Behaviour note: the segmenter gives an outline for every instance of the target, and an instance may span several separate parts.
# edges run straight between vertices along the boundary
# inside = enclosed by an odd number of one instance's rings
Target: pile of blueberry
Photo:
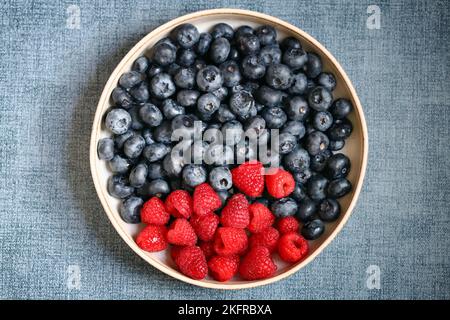
[[[317,239],[324,231],[323,221],[335,221],[340,213],[340,206],[336,199],[348,193],[352,187],[346,177],[350,169],[350,159],[343,154],[334,152],[342,149],[352,130],[352,124],[346,117],[352,110],[351,102],[341,98],[334,100],[332,93],[336,85],[334,74],[323,71],[321,59],[317,54],[305,51],[298,39],[289,36],[278,43],[276,30],[266,24],[255,29],[244,25],[234,30],[229,24],[219,23],[208,32],[200,33],[193,24],[183,24],[174,29],[169,36],[158,41],[147,56],[141,56],[133,63],[132,70],[123,74],[111,96],[112,106],[104,118],[104,124],[113,135],[98,142],[98,157],[107,161],[113,175],[109,178],[107,187],[110,195],[123,200],[120,210],[121,217],[128,223],[140,223],[139,211],[143,202],[153,196],[164,197],[173,190],[182,189],[192,191],[195,186],[207,181],[216,190],[224,202],[233,192],[229,161],[239,155],[249,159],[258,153],[248,144],[241,148],[231,148],[203,141],[196,145],[195,155],[200,154],[205,161],[201,164],[185,164],[182,157],[172,156],[171,151],[177,142],[171,140],[172,132],[180,128],[193,134],[196,121],[200,121],[202,131],[212,128],[219,130],[237,145],[246,130],[254,129],[261,143],[269,143],[272,129],[279,129],[279,150],[280,164],[293,175],[297,185],[291,196],[275,203],[267,196],[265,200],[276,216],[294,215],[305,224],[303,235],[308,239]],[[193,141],[184,141],[193,149]]]

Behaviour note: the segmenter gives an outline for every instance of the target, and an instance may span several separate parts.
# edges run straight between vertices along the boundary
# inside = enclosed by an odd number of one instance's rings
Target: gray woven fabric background
[[[234,299],[311,299],[450,298],[450,129],[450,6],[448,1],[343,1],[339,4],[334,1],[256,1],[252,0],[224,1],[191,0],[187,1],[4,1],[0,4],[0,298],[123,299],[127,298],[146,299]],[[369,129],[370,151],[366,180],[357,206],[347,225],[326,250],[303,270],[283,281],[264,287],[240,291],[215,291],[194,287],[170,278],[144,262],[125,245],[107,219],[97,198],[90,176],[88,154],[90,132],[96,105],[107,78],[127,51],[148,32],[163,23],[183,14],[213,7],[238,7],[271,14],[302,28],[323,43],[341,63],[353,82],[364,107]],[[367,6],[377,4],[381,10],[381,29],[373,30],[366,28]],[[367,287],[367,267],[377,265],[380,271],[380,290]],[[75,12],[66,9],[75,4],[80,10],[80,27],[73,29],[66,19]],[[80,287],[71,285],[72,266],[79,266],[81,278]]]

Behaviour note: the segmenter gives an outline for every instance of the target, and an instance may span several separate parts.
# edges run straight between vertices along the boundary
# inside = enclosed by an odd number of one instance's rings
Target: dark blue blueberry
[[[204,56],[208,51],[210,46],[213,39],[210,33],[201,33],[199,37],[199,40],[196,45],[195,48],[196,53],[202,56]]]
[[[277,64],[281,63],[282,52],[281,52],[280,48],[276,45],[268,45],[263,47],[262,47],[259,53],[259,56],[262,62],[267,66],[271,64]]]
[[[152,197],[155,196],[160,198],[165,196],[169,194],[170,192],[170,187],[166,180],[162,179],[157,179],[148,183],[147,191],[148,195]]]
[[[293,37],[285,37],[281,43],[281,46],[283,50],[286,50],[292,48],[298,49],[303,47],[302,46],[299,40]]]
[[[221,87],[217,89],[213,91],[212,90],[212,94],[214,94],[220,101],[225,100],[228,96],[228,88],[224,87]]]
[[[195,63],[194,61],[194,66],[193,66],[197,72],[206,67],[207,66],[206,62],[202,59],[196,59]]]
[[[134,135],[134,136],[125,141],[123,148],[124,153],[127,157],[131,159],[139,157],[143,150],[145,146],[145,142],[144,138],[140,135]]]
[[[144,185],[146,181],[147,177],[148,169],[147,165],[143,163],[140,163],[134,167],[131,171],[129,177],[129,181],[131,186],[138,188]]]
[[[185,184],[191,187],[196,187],[196,186],[205,182],[207,178],[207,172],[205,168],[203,166],[199,165],[187,165],[183,168],[182,175],[182,179]]]
[[[176,63],[173,63],[165,67],[165,72],[171,76],[173,77],[178,71],[181,67],[180,65]]]
[[[126,109],[130,108],[133,104],[132,103],[132,99],[130,95],[127,91],[120,87],[116,87],[112,92],[111,97],[113,101],[114,104],[119,107],[122,107]]]
[[[324,224],[321,220],[317,219],[316,219],[306,223],[302,228],[301,233],[305,239],[310,240],[315,240],[319,238],[324,232],[325,228]]]
[[[167,174],[163,167],[163,163],[161,162],[155,162],[148,164],[148,170],[147,177],[149,180],[153,180],[161,178],[165,178]],[[169,154],[165,156],[167,157],[171,155]]]
[[[353,107],[350,101],[346,99],[342,98],[339,98],[332,104],[329,110],[335,119],[343,119],[352,111]]]
[[[212,144],[208,149],[205,156],[204,162],[209,165],[219,166],[223,166],[228,164],[232,164],[234,161],[234,153],[232,148],[226,145],[225,146],[217,144]]]
[[[180,135],[182,133],[184,137],[193,136],[195,131],[195,121],[199,121],[197,117],[191,114],[188,114],[184,115],[179,115],[172,119],[171,128],[172,126],[172,131],[179,131]]]
[[[247,55],[257,53],[260,49],[261,44],[260,43],[259,39],[256,35],[248,33],[239,36],[236,40],[237,47],[239,50],[243,55]]]
[[[274,89],[265,85],[261,85],[255,92],[255,99],[261,104],[269,107],[273,107],[277,106],[281,103],[282,97],[282,92]]]
[[[197,101],[197,109],[200,113],[201,114],[205,114],[206,116],[210,116],[219,109],[220,105],[220,100],[214,94],[210,93],[206,93],[202,95],[201,95]]]
[[[307,151],[301,148],[296,148],[290,153],[284,156],[284,158],[283,158],[286,169],[292,172],[300,172],[308,168],[309,168],[310,162],[310,157]]]
[[[322,221],[329,222],[330,222],[334,221],[338,219],[340,214],[340,206],[339,202],[333,199],[326,199],[322,201],[321,201],[318,207],[318,215]]]
[[[293,76],[293,81],[292,85],[288,90],[289,93],[293,95],[302,95],[306,93],[308,81],[306,75],[303,73],[298,73]]]
[[[333,74],[325,72],[323,72],[317,77],[316,81],[319,86],[323,86],[324,87],[330,91],[332,91],[335,89],[336,85],[336,80]]]
[[[179,177],[182,171],[184,166],[184,162],[183,157],[170,153],[165,156],[165,157],[163,161],[163,168],[169,177],[174,178]]]
[[[180,68],[174,75],[173,80],[174,78],[174,82],[178,88],[187,89],[193,89],[196,83],[196,72],[194,68]]]
[[[245,128],[244,126],[246,134],[250,135],[254,134],[258,137],[265,132],[264,131],[266,128],[266,122],[263,117],[262,117],[258,115],[253,117],[246,121]],[[252,132],[254,133],[250,133],[250,129]]]
[[[284,90],[289,88],[292,84],[293,79],[293,75],[289,67],[283,64],[272,64],[267,67],[265,78],[266,83],[270,86],[275,89],[279,89]]]
[[[239,59],[240,57],[239,51],[237,50],[238,49],[232,46],[230,49],[229,55],[228,56],[228,60],[235,60],[235,61]]]
[[[277,217],[281,218],[285,217],[292,216],[297,213],[298,206],[296,202],[291,198],[287,197],[288,198],[283,198],[276,201],[272,203],[271,208],[272,213]]]
[[[211,36],[212,34],[213,39],[221,38],[221,37],[225,38],[229,40],[233,39],[234,34],[234,30],[233,27],[228,24],[224,23],[219,23],[215,25],[214,25],[211,31]]]
[[[137,85],[143,81],[143,76],[140,72],[134,71],[130,71],[123,74],[122,75],[119,79],[119,83],[123,88],[128,89],[129,89]]]
[[[308,53],[307,55],[308,59],[303,68],[306,75],[310,78],[316,78],[322,71],[322,63],[321,59],[317,54],[313,53]]]
[[[177,58],[176,60],[177,64],[183,67],[188,67],[194,64],[195,61],[197,57],[195,52],[191,49],[180,49],[177,54]]]
[[[255,102],[252,95],[248,92],[243,90],[232,94],[229,101],[229,107],[232,112],[237,116],[241,117],[245,117],[249,113],[251,108],[254,106]]]
[[[265,65],[258,55],[254,54],[250,54],[250,55],[245,56],[243,60],[241,65],[242,73],[246,78],[254,80],[262,78],[264,76],[266,69]]]
[[[130,128],[134,130],[142,130],[144,126],[144,124],[141,119],[139,113],[140,106],[138,105],[134,105],[133,107],[128,110],[132,120]]]
[[[259,84],[256,82],[249,81],[242,84],[237,85],[232,87],[231,90],[232,93],[236,93],[238,92],[245,91],[250,94],[253,95],[259,87]]]
[[[332,198],[339,198],[344,196],[350,192],[352,188],[350,181],[345,178],[339,178],[331,181],[328,186],[327,192],[329,197]]]
[[[130,89],[129,91],[131,95],[136,101],[141,103],[144,102],[148,101],[149,97],[150,99],[150,94],[148,88],[148,86],[146,82],[142,82],[142,83]]]
[[[226,61],[220,65],[220,70],[222,74],[223,80],[223,85],[227,87],[232,87],[239,84],[242,79],[242,78],[239,67],[235,61]]]
[[[165,37],[163,38],[162,38],[155,43],[155,46],[159,46],[157,45],[164,43],[169,45],[176,49],[177,46],[176,45],[174,41],[169,37]]]
[[[119,108],[114,108],[116,109],[111,109],[108,113],[105,119],[105,125],[107,129],[108,129],[115,134],[119,135],[124,133],[127,132],[131,125],[131,120],[132,120],[130,115],[126,110]]]
[[[198,71],[196,78],[196,82],[199,89],[206,92],[210,92],[215,90],[221,87],[223,83],[223,79],[220,71],[217,67],[212,65],[209,65]]]
[[[169,97],[175,93],[176,89],[175,85],[170,75],[165,73],[160,73],[153,77],[150,81],[150,88],[151,94],[155,97],[159,99],[165,99]]]
[[[220,64],[226,60],[230,52],[230,44],[228,40],[226,38],[220,37],[221,38],[216,38],[212,43],[209,50],[209,57],[212,62],[216,64]]]
[[[304,66],[307,61],[308,58],[306,52],[301,48],[289,48],[284,51],[282,58],[282,62],[294,70],[297,70]]]
[[[224,123],[235,119],[235,117],[234,113],[230,110],[228,106],[224,104],[221,104],[219,108],[215,115],[218,122]]]
[[[119,208],[119,214],[124,222],[132,224],[137,224],[141,222],[140,215],[140,210],[144,201],[140,198],[135,196],[131,196],[122,202]]]
[[[310,121],[309,120],[311,119],[307,119],[307,122],[305,122],[306,135],[312,134],[311,133],[316,131],[316,130]]]
[[[332,151],[337,151],[342,150],[345,145],[345,140],[330,140],[329,145],[329,149]]]
[[[128,197],[134,193],[134,188],[129,185],[126,176],[120,174],[116,174],[109,177],[107,183],[107,190],[109,194],[113,197],[120,199],[123,199]]]
[[[162,106],[162,111],[166,119],[170,120],[181,114],[185,113],[184,107],[181,106],[173,100],[171,99],[167,99],[163,101]]]
[[[334,124],[328,129],[327,133],[328,137],[332,140],[343,140],[347,138],[351,135],[353,128],[352,124],[351,123],[348,119],[345,118],[341,120],[340,119],[336,120]]]
[[[261,114],[264,119],[265,119],[267,128],[272,129],[278,129],[282,127],[286,122],[287,120],[287,116],[285,112],[279,107],[266,107],[266,108],[262,110]]]
[[[350,169],[351,163],[349,158],[345,155],[341,153],[338,153],[333,155],[329,158],[327,163],[325,172],[327,177],[333,180],[333,179],[342,178],[346,177],[350,171]]]
[[[332,156],[332,152],[331,151],[327,149],[320,153],[311,157],[310,162],[310,168],[316,172],[320,172],[323,171],[327,163],[328,159]]]
[[[316,174],[311,177],[308,181],[307,186],[307,191],[310,198],[315,201],[319,201],[325,199],[327,195],[327,189],[329,181],[323,176],[319,174]]]
[[[294,180],[302,185],[305,185],[307,182],[312,176],[312,171],[308,168],[307,168],[300,171],[296,172],[293,173],[293,176]]]
[[[323,133],[319,131],[315,131],[306,136],[305,144],[305,148],[306,148],[310,155],[316,155],[322,152],[327,149],[329,144],[329,140],[327,136]]]
[[[242,122],[244,122],[253,117],[257,115],[258,111],[255,105],[252,105],[248,113],[244,115],[238,115],[237,118]]]
[[[307,198],[307,193],[305,188],[302,184],[298,183],[296,183],[294,190],[290,196],[295,200],[298,202],[300,202]]]
[[[153,64],[148,68],[147,73],[148,77],[151,78],[158,74],[159,74],[163,72],[163,68],[161,66],[154,64]]]
[[[333,118],[330,112],[326,111],[322,111],[320,112],[316,112],[313,117],[312,122],[313,127],[318,130],[321,131],[325,131],[330,128],[333,123]]]
[[[176,58],[176,48],[173,46],[169,44],[165,43],[161,43],[156,45],[155,45],[153,49],[152,61],[156,63],[161,66],[165,66],[170,65],[170,64],[175,62]]]
[[[198,97],[200,96],[200,92],[196,90],[181,90],[177,92],[177,97],[176,99],[179,104],[184,107],[191,107],[197,104]]]
[[[135,134],[136,133],[132,130],[128,130],[126,133],[119,135],[114,136],[114,142],[117,149],[122,149],[123,146],[126,140],[127,140]]]
[[[98,141],[97,147],[97,151],[98,157],[101,160],[111,160],[114,156],[115,152],[114,151],[114,143],[113,139],[109,138],[103,138]]]
[[[171,122],[167,120],[164,120],[159,126],[154,129],[153,133],[153,137],[155,141],[166,144],[170,144],[171,142],[172,130],[171,126]]]
[[[150,162],[155,162],[163,159],[170,151],[170,147],[162,143],[155,143],[145,147],[143,151],[143,156]]]
[[[156,127],[160,125],[163,119],[163,116],[159,108],[154,105],[150,103],[146,103],[140,108],[139,113],[141,120],[148,125],[152,127]]]
[[[230,189],[232,186],[232,178],[231,171],[226,167],[215,167],[210,171],[209,176],[209,182],[212,187],[217,191],[224,191]]]
[[[253,28],[247,25],[243,25],[239,27],[238,27],[235,32],[234,37],[236,40],[240,37],[245,34],[253,34],[254,32]]]
[[[303,123],[299,121],[287,121],[283,127],[281,131],[281,133],[288,133],[300,139],[305,135],[306,131],[305,127]]]
[[[301,222],[306,223],[312,219],[317,211],[317,207],[316,203],[312,200],[306,197],[303,200],[298,203],[298,210],[296,214],[296,218],[301,221]]]
[[[272,44],[276,43],[277,35],[275,28],[269,25],[265,25],[258,27],[255,32],[256,36],[258,37],[260,42],[263,46]]]
[[[154,141],[153,137],[153,134],[150,128],[144,128],[142,132],[142,137],[144,138],[146,145],[152,144],[156,142]]]
[[[142,73],[145,73],[147,70],[150,64],[150,63],[147,57],[145,56],[141,56],[135,60],[132,66],[132,70]]]
[[[242,139],[244,132],[242,124],[238,121],[237,120],[233,120],[223,124],[221,130],[223,137],[224,140],[228,146],[235,145]]]
[[[331,105],[333,98],[331,92],[327,89],[323,87],[319,86],[318,86],[309,92],[308,96],[308,100],[309,106],[317,111],[326,111]]]
[[[183,48],[190,48],[192,47],[199,41],[200,35],[199,31],[197,29],[194,25],[186,23],[187,24],[184,24],[180,25],[173,30],[172,34],[172,38]]]
[[[278,142],[279,150],[279,154],[284,155],[289,153],[293,151],[297,146],[297,138],[291,134],[289,133],[281,133],[279,136],[279,144]]]

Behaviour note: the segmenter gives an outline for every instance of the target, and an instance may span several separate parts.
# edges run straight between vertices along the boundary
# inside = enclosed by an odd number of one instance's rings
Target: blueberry
[[[240,57],[239,51],[234,47],[232,46],[230,49],[230,51],[227,59],[230,60],[235,60],[235,61],[239,59]]]
[[[223,79],[220,71],[217,67],[212,65],[209,65],[198,71],[196,78],[196,82],[199,89],[206,92],[210,92],[215,90],[221,87],[223,83]]]
[[[144,124],[141,119],[139,113],[140,106],[138,105],[134,105],[133,107],[128,110],[132,120],[130,128],[134,130],[141,130],[144,128]]]
[[[259,87],[259,85],[257,82],[253,82],[249,81],[242,84],[238,84],[238,85],[232,87],[231,90],[232,93],[236,93],[238,92],[245,91],[253,95]]]
[[[110,195],[116,198],[121,199],[127,198],[129,196],[133,194],[134,190],[134,188],[128,185],[128,181],[124,175],[118,174],[117,175],[113,175],[108,178],[107,185],[107,190]]]
[[[309,153],[309,154],[314,156],[327,149],[329,144],[329,140],[327,136],[323,133],[319,131],[314,131],[306,137],[305,146]]]
[[[178,88],[185,89],[190,89],[194,88],[195,84],[195,81],[196,73],[194,68],[182,68],[178,69],[173,78],[174,82]]]
[[[337,220],[340,214],[340,207],[339,202],[333,199],[325,199],[320,202],[320,203],[318,207],[318,215],[322,221],[329,222],[331,222]]]
[[[144,185],[145,184],[148,172],[148,168],[146,164],[142,163],[141,163],[137,165],[131,170],[129,177],[129,181],[131,186],[138,188]]]
[[[232,178],[230,170],[226,167],[215,167],[210,171],[209,176],[209,182],[212,187],[217,191],[224,191],[230,189],[232,186]]]
[[[296,202],[291,198],[287,197],[288,198],[283,198],[276,201],[272,203],[271,208],[272,213],[277,217],[281,217],[280,218],[294,215],[297,211],[298,207]]]
[[[307,119],[307,122],[305,122],[306,135],[308,135],[312,133],[313,132],[317,131],[309,120],[311,119]]]
[[[328,137],[332,140],[343,140],[347,138],[351,135],[353,128],[352,124],[351,123],[348,119],[345,118],[341,120],[336,120],[332,126],[328,129],[327,133]]]
[[[270,86],[275,89],[280,89],[284,90],[289,88],[292,85],[293,77],[292,73],[289,67],[283,64],[272,64],[267,67],[265,78],[266,83]]]
[[[266,69],[265,65],[258,55],[254,54],[250,54],[245,57],[242,61],[241,67],[243,75],[247,78],[253,80],[262,78],[264,76]]]
[[[272,89],[272,88],[265,85],[261,85],[255,92],[255,99],[261,104],[269,107],[273,107],[278,106],[281,102],[282,96],[282,92],[278,90]]]
[[[169,97],[175,93],[176,89],[175,85],[170,75],[165,73],[161,73],[156,75],[150,80],[150,88],[151,94],[155,97],[159,99],[165,99]]]
[[[161,66],[154,64],[150,66],[147,71],[147,76],[150,78],[152,78],[158,74],[162,73],[163,72],[163,68]]]
[[[178,91],[176,99],[179,104],[184,107],[191,107],[195,105],[196,105],[198,97],[200,96],[200,92],[196,90],[182,90]]]
[[[252,105],[248,113],[244,115],[237,115],[238,120],[242,122],[244,122],[257,115],[258,111],[255,105]]]
[[[235,32],[234,37],[236,40],[242,36],[242,35],[249,34],[253,34],[254,32],[253,28],[247,25],[243,25],[239,27],[238,27]]]
[[[329,149],[332,151],[337,151],[342,150],[345,145],[345,140],[330,140],[329,145]]]
[[[314,240],[319,238],[324,232],[325,228],[324,224],[321,220],[317,219],[316,219],[306,223],[302,228],[301,233],[305,239],[310,240]]]
[[[307,182],[312,176],[312,171],[308,168],[307,168],[300,171],[298,171],[293,173],[293,177],[295,181],[303,185],[307,183]]]
[[[311,157],[310,168],[316,172],[321,172],[324,170],[328,160],[333,154],[329,149],[327,149],[316,155]]]
[[[278,129],[282,127],[286,122],[287,120],[287,116],[285,112],[281,108],[277,107],[267,107],[262,110],[261,114],[264,119],[265,119],[267,128],[274,129]]]
[[[161,66],[166,66],[170,64],[175,62],[176,58],[176,48],[173,46],[169,44],[165,43],[161,43],[154,46],[153,51],[152,60]]]
[[[186,114],[188,115],[179,115],[172,119],[171,127],[173,131],[177,130],[178,131],[182,131],[183,137],[191,137],[194,135],[195,131],[195,122],[199,120],[198,119],[197,117],[191,114]]]
[[[163,43],[166,44],[167,44],[173,47],[174,48],[178,47],[177,46],[173,40],[169,37],[166,37],[162,38],[155,43],[155,46],[157,46]]]
[[[210,93],[206,93],[202,95],[198,98],[197,105],[197,109],[199,112],[210,116],[219,109],[220,105],[220,100],[214,94]]]
[[[183,48],[190,48],[196,44],[199,41],[200,35],[199,31],[197,29],[194,25],[186,23],[187,24],[182,24],[175,28],[172,33],[172,38]]]
[[[242,78],[239,67],[235,61],[228,60],[230,61],[226,61],[220,65],[220,70],[222,74],[223,80],[223,85],[227,87],[232,87],[239,84],[242,79]]]
[[[134,135],[134,136],[130,138],[124,143],[123,150],[125,155],[130,159],[139,157],[143,150],[145,146],[145,142],[144,138],[140,135]]]
[[[317,111],[326,111],[331,105],[333,98],[331,92],[327,89],[323,87],[319,86],[311,90],[311,91],[308,95],[308,101],[310,106]]]
[[[150,129],[149,128],[145,128],[142,132],[142,137],[144,138],[146,145],[152,144],[156,142],[155,141],[153,138],[153,135]]]
[[[165,67],[164,72],[173,77],[178,71],[181,67],[180,65],[176,63],[173,63]]]
[[[242,138],[244,133],[242,124],[238,121],[237,120],[233,120],[223,124],[221,130],[224,140],[228,146],[236,145]]]
[[[221,37],[225,38],[229,40],[233,39],[234,34],[234,30],[233,27],[228,24],[224,23],[220,23],[215,25],[214,25],[211,31],[211,34],[214,39],[221,38]]]
[[[182,178],[184,183],[190,187],[194,187],[205,182],[207,178],[207,172],[205,168],[203,166],[199,165],[186,165],[183,169],[182,174]]]
[[[304,66],[304,71],[306,75],[310,78],[316,78],[322,71],[322,63],[321,59],[317,54],[313,53],[308,53],[307,56],[308,58],[306,63]]]
[[[317,211],[317,206],[315,202],[309,198],[305,197],[302,201],[299,202],[298,206],[298,210],[296,214],[296,218],[302,222],[305,223],[311,220],[314,216]]]
[[[221,104],[216,114],[216,118],[219,122],[224,123],[235,119],[235,116],[226,104]]]
[[[228,191],[218,191],[217,194],[219,197],[221,201],[222,205],[222,207],[225,206],[226,203],[228,199],[231,195]]]
[[[275,28],[269,25],[265,25],[258,27],[255,32],[255,33],[259,39],[261,45],[269,45],[275,43],[276,43],[277,35]]]
[[[119,208],[119,214],[124,222],[132,224],[137,224],[141,222],[140,215],[140,210],[144,201],[140,198],[135,196],[131,196],[122,202]]]
[[[164,120],[159,126],[154,129],[153,133],[153,137],[155,141],[160,143],[169,144],[171,143],[172,130],[171,126],[171,122],[167,120]]]
[[[109,138],[103,138],[98,141],[97,147],[97,151],[98,157],[101,160],[111,160],[114,156],[114,143],[113,139]]]
[[[139,102],[143,102],[147,101],[150,97],[150,94],[148,89],[148,85],[144,82],[142,82],[142,83],[130,89],[130,91],[129,91],[131,95],[135,100]]]
[[[180,49],[179,51],[178,49],[177,57],[176,61],[178,65],[180,65],[182,67],[188,67],[194,64],[195,61],[197,57],[196,53],[191,49]]]
[[[279,154],[284,155],[289,153],[293,151],[297,146],[297,141],[296,137],[289,133],[283,133],[279,135]]]
[[[290,196],[295,200],[298,202],[300,202],[307,198],[307,193],[305,188],[301,184],[297,183],[296,182],[294,190],[291,194]],[[299,208],[300,210],[300,206],[299,204]],[[297,213],[298,215],[298,212]]]
[[[216,96],[220,101],[225,100],[228,96],[228,89],[225,87],[221,87],[217,89],[213,91],[212,90],[212,94]]]
[[[142,73],[145,73],[150,65],[150,63],[147,57],[145,56],[141,56],[135,60],[132,66],[132,70]]]
[[[213,63],[218,64],[224,62],[227,58],[230,52],[230,44],[228,40],[226,38],[220,37],[221,38],[216,38],[212,43],[209,50],[209,57]]]
[[[263,47],[262,47],[259,53],[259,56],[262,62],[267,66],[271,64],[277,64],[281,63],[282,52],[281,52],[280,48],[276,45],[268,45]]]
[[[130,71],[123,74],[122,75],[119,79],[119,83],[123,88],[128,89],[129,89],[137,85],[143,81],[143,77],[141,73],[136,71]]]
[[[312,120],[312,124],[314,128],[320,131],[325,131],[330,128],[333,122],[333,118],[330,112],[326,111],[321,111],[315,113]]]
[[[166,180],[162,179],[158,179],[151,181],[147,186],[147,194],[152,197],[154,196],[159,197],[163,197],[169,194],[170,192],[170,187]]]
[[[114,142],[117,149],[122,149],[123,146],[126,140],[127,140],[133,136],[134,136],[135,132],[131,130],[129,130],[125,133],[120,135],[116,135],[114,138]]]
[[[140,118],[141,118],[143,122],[152,127],[155,127],[160,125],[163,119],[163,116],[159,108],[154,105],[150,103],[146,103],[140,108],[139,112]]]
[[[122,134],[126,132],[127,132],[131,125],[131,117],[129,113],[125,110],[120,108],[114,108],[116,109],[111,109],[108,113],[105,119],[105,125],[109,130],[115,134]]]
[[[160,178],[165,178],[167,175],[166,171],[164,170],[162,162],[152,162],[154,163],[149,163],[147,166],[147,178],[150,180],[154,180]],[[169,154],[165,156],[167,157],[171,155]]]
[[[286,169],[292,172],[299,172],[309,168],[310,162],[310,157],[307,151],[301,148],[296,148],[290,153],[284,156],[284,158],[283,158]]]
[[[202,59],[197,58],[193,66],[197,72],[206,67],[207,66],[206,62]]]
[[[350,171],[350,168],[351,164],[349,158],[345,155],[341,153],[339,153],[332,155],[328,160],[325,170],[326,176],[331,179],[344,178],[347,176]]]
[[[293,95],[301,95],[305,94],[307,90],[307,86],[308,82],[307,77],[304,73],[298,73],[293,76],[292,86],[288,89],[289,93]]]
[[[235,93],[231,95],[229,102],[229,106],[231,111],[237,116],[244,117],[249,113],[251,108],[253,107],[255,102],[252,96],[249,92],[245,91],[241,91]]]
[[[185,108],[178,104],[178,103],[171,99],[165,99],[162,104],[162,110],[165,118],[170,120],[174,118],[176,116],[185,114]]]
[[[195,48],[196,53],[203,56],[208,52],[210,46],[213,39],[210,33],[201,33],[199,36],[199,40],[196,45]]]
[[[330,91],[332,91],[335,89],[336,85],[336,80],[333,74],[325,72],[321,72],[323,73],[320,73],[316,80],[317,84],[324,87]]]
[[[346,99],[342,98],[339,98],[332,104],[329,110],[335,119],[343,119],[352,111],[353,107],[350,101]]]
[[[130,95],[127,91],[120,87],[117,87],[112,91],[111,96],[113,102],[116,106],[125,108],[126,109],[130,108],[132,105],[132,99]]]
[[[281,43],[281,46],[283,50],[286,50],[292,48],[298,49],[303,47],[302,46],[299,40],[293,37],[285,37]]]
[[[248,120],[247,121],[245,125],[245,132],[249,135],[253,134],[248,131],[252,130],[257,137],[258,137],[263,133],[266,127],[266,122],[263,117],[262,117],[258,115],[253,117]]]
[[[256,35],[248,33],[240,35],[238,38],[236,38],[237,47],[239,50],[243,55],[247,55],[257,53],[260,49],[260,43],[259,39]]]
[[[313,176],[308,180],[307,187],[307,191],[310,198],[315,201],[319,201],[325,199],[327,195],[327,189],[329,181],[323,176],[319,174]]]
[[[233,149],[230,147],[226,145],[225,146],[217,144],[214,144],[210,146],[206,152],[205,158],[204,160],[206,164],[210,165],[219,166],[223,166],[228,164],[232,164],[234,161],[234,156]]]
[[[170,153],[165,156],[165,157],[163,161],[163,168],[167,175],[172,178],[179,177],[182,171],[185,164],[184,165],[183,157],[179,156],[175,156]]]
[[[166,145],[162,143],[155,143],[145,147],[143,151],[143,156],[150,162],[155,162],[161,160],[170,152],[170,148]]]
[[[288,133],[300,139],[305,135],[306,131],[305,127],[303,123],[299,121],[287,121],[283,127],[282,128],[281,133]]]
[[[301,48],[289,48],[284,51],[282,58],[282,62],[294,70],[297,70],[304,66],[308,59],[306,52]]]
[[[115,155],[108,163],[110,170],[114,173],[126,173],[129,169],[131,165],[130,161],[127,159],[119,155]]]

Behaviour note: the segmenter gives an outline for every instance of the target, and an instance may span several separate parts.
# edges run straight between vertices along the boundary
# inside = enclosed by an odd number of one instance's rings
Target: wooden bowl
[[[173,277],[188,283],[203,287],[221,289],[239,289],[259,286],[278,281],[291,275],[312,261],[333,239],[342,228],[350,216],[361,190],[366,168],[368,151],[368,136],[363,111],[355,90],[345,72],[333,56],[316,40],[307,33],[292,25],[275,17],[251,11],[234,9],[213,9],[194,13],[183,16],[164,24],[151,32],[133,47],[122,60],[111,75],[102,93],[96,112],[91,136],[90,151],[90,161],[91,171],[96,190],[105,211],[112,224],[124,241],[141,257],[156,268]],[[200,281],[191,279],[176,270],[168,252],[150,253],[141,250],[132,239],[143,226],[128,224],[122,221],[118,212],[119,201],[108,194],[107,189],[107,180],[110,175],[106,162],[98,159],[97,154],[97,143],[100,138],[110,136],[102,124],[102,120],[105,113],[110,106],[110,96],[112,91],[116,86],[121,75],[130,69],[134,60],[146,52],[161,38],[167,36],[170,30],[183,23],[192,23],[201,31],[205,31],[218,22],[224,22],[236,27],[245,24],[255,26],[266,24],[274,26],[277,30],[280,40],[286,36],[293,36],[299,39],[306,50],[315,52],[322,58],[324,70],[331,72],[336,76],[337,86],[333,93],[335,98],[344,97],[350,100],[354,107],[354,111],[349,118],[353,124],[354,129],[342,152],[346,154],[351,160],[352,167],[348,178],[353,186],[353,191],[340,200],[342,212],[338,221],[326,225],[326,230],[320,239],[310,242],[310,253],[305,259],[298,263],[290,265],[277,261],[278,271],[273,277],[264,280],[254,281],[233,280],[225,283],[218,282],[208,278]]]

